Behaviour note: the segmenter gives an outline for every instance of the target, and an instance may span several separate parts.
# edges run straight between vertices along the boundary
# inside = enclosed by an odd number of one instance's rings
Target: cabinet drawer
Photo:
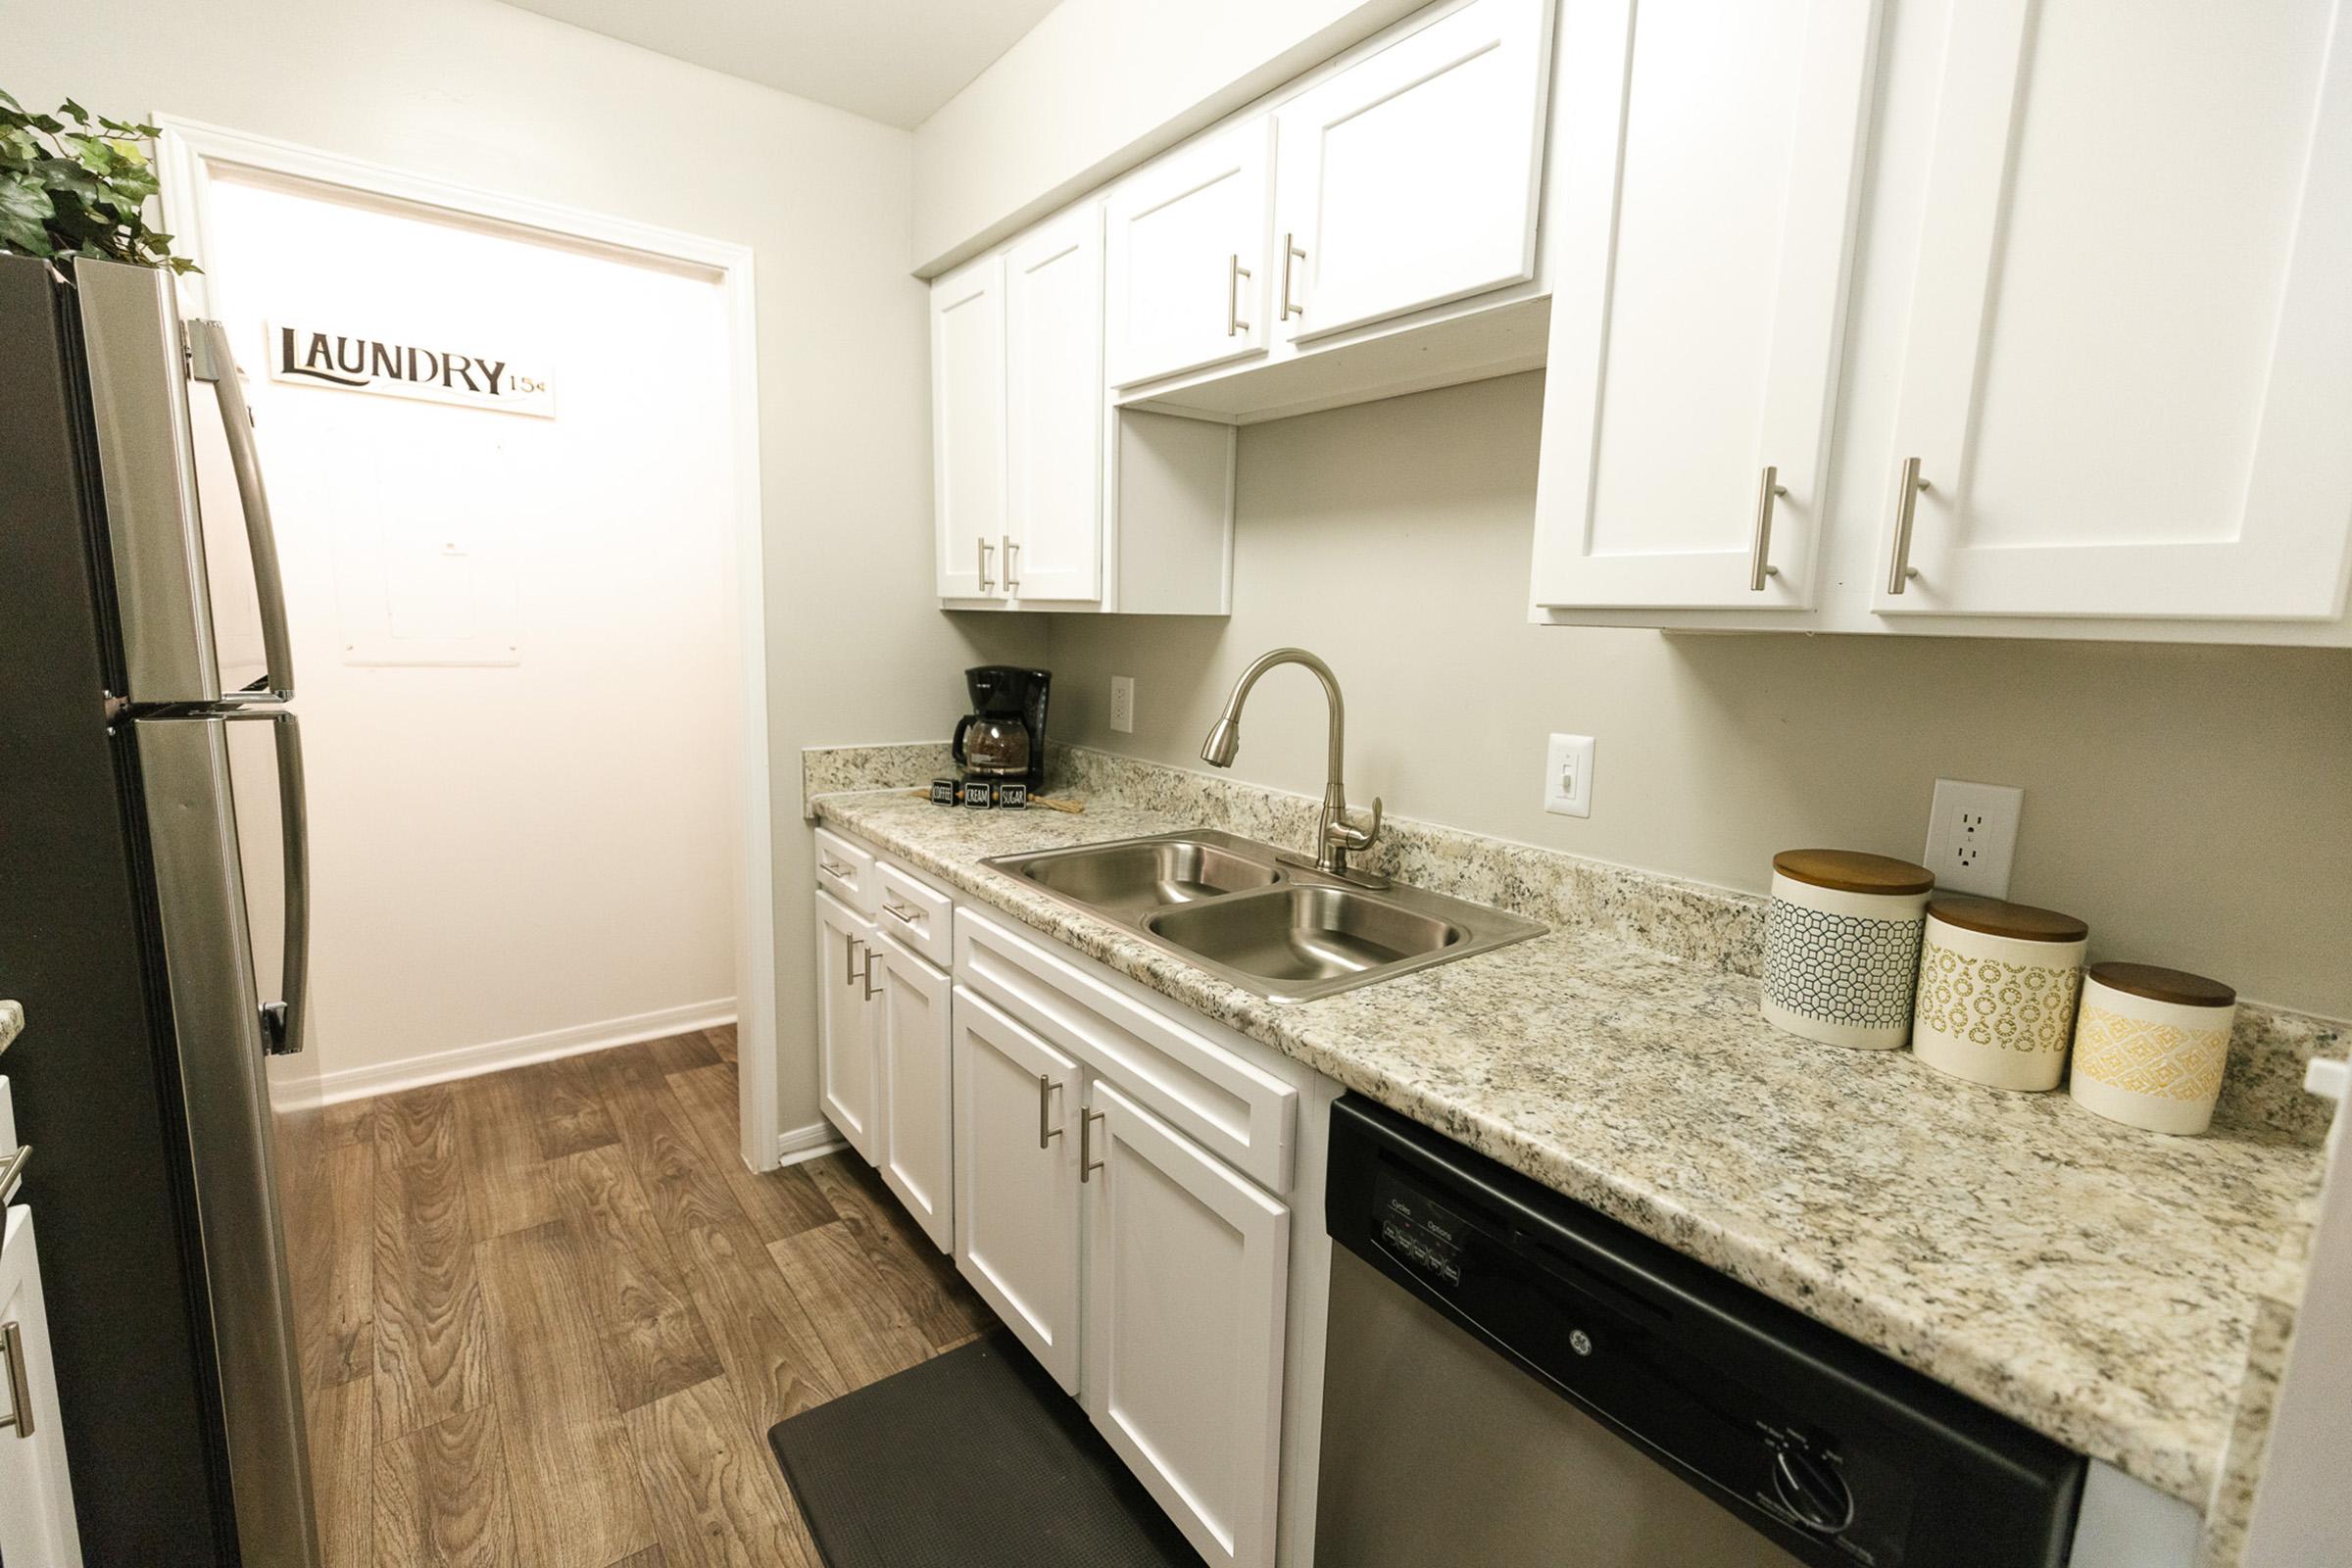
[[[1205,1036],[1122,993],[1048,948],[964,907],[956,916],[955,978],[1108,1079],[1145,1107],[1168,1121],[1224,1161],[1276,1193],[1288,1191],[1298,1091]]]
[[[873,871],[876,905],[874,911],[878,927],[944,970],[954,961],[954,906],[949,898],[901,868],[885,860],[875,860]]]
[[[815,884],[855,911],[871,916],[876,912],[875,858],[871,852],[820,827],[813,830]]]

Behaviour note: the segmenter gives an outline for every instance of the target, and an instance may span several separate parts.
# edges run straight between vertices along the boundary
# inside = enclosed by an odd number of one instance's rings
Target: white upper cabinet
[[[1285,337],[1298,341],[1432,306],[1535,276],[1549,0],[1475,0],[1300,93],[1277,110],[1275,309]]]
[[[1102,208],[1089,202],[1045,223],[1013,246],[1004,259],[1007,387],[1007,506],[1001,564],[1006,594],[1017,601],[1094,601],[1102,598]]]
[[[1944,46],[1892,448],[1885,457],[1873,607],[1881,614],[2291,619],[2342,614],[2352,506],[2352,9],[2332,0],[1970,0],[1954,7]],[[1919,487],[1900,482],[1914,459]]]
[[[1107,361],[1109,381],[1120,388],[1260,353],[1267,343],[1267,268],[1272,120],[1260,115],[1197,139],[1112,188],[1107,200]]]
[[[1874,51],[1878,0],[1603,0],[1572,9],[1557,98],[1566,159],[1548,233],[1554,289],[1538,511],[1534,599],[1539,606],[1803,608],[1811,605]]]
[[[1104,375],[1104,205],[1090,199],[1054,217],[931,286],[938,595],[951,609],[1217,614],[1228,612],[1234,436],[1230,427],[1113,408]]]
[[[931,332],[935,518],[938,549],[938,592],[942,598],[980,598],[1001,592],[1005,497],[1006,385],[1003,257],[991,255],[936,281],[931,291]]]

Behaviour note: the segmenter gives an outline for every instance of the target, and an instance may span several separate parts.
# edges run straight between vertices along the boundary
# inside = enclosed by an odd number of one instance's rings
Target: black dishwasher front
[[[1716,1272],[1380,1106],[1349,1095],[1334,1106],[1325,1217],[1336,1243],[1318,1526],[1318,1562],[1345,1568],[1416,1562],[1558,1564],[1560,1568],[2061,1568],[2067,1557],[2085,1466],[2080,1455]]]

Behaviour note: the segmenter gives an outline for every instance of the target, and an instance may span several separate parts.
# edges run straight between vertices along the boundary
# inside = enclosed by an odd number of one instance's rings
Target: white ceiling
[[[910,129],[972,79],[1052,10],[1056,0],[671,0],[653,6],[639,0],[509,0],[528,10],[653,50]]]

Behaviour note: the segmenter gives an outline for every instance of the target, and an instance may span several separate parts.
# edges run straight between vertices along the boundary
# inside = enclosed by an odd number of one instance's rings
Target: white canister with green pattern
[[[1899,1049],[1909,1036],[1924,910],[1933,889],[1933,875],[1923,866],[1886,857],[1841,850],[1796,850],[1776,855],[1768,908],[1761,1006],[1765,1018],[1782,1029],[1822,1043],[1870,1049]]]
[[[2054,1090],[2063,1078],[2079,997],[2087,934],[2085,922],[2061,912],[1987,899],[1947,896],[1935,900],[1928,908],[1912,1044],[1917,1056],[1942,1071],[1995,1088],[2032,1092]]]

